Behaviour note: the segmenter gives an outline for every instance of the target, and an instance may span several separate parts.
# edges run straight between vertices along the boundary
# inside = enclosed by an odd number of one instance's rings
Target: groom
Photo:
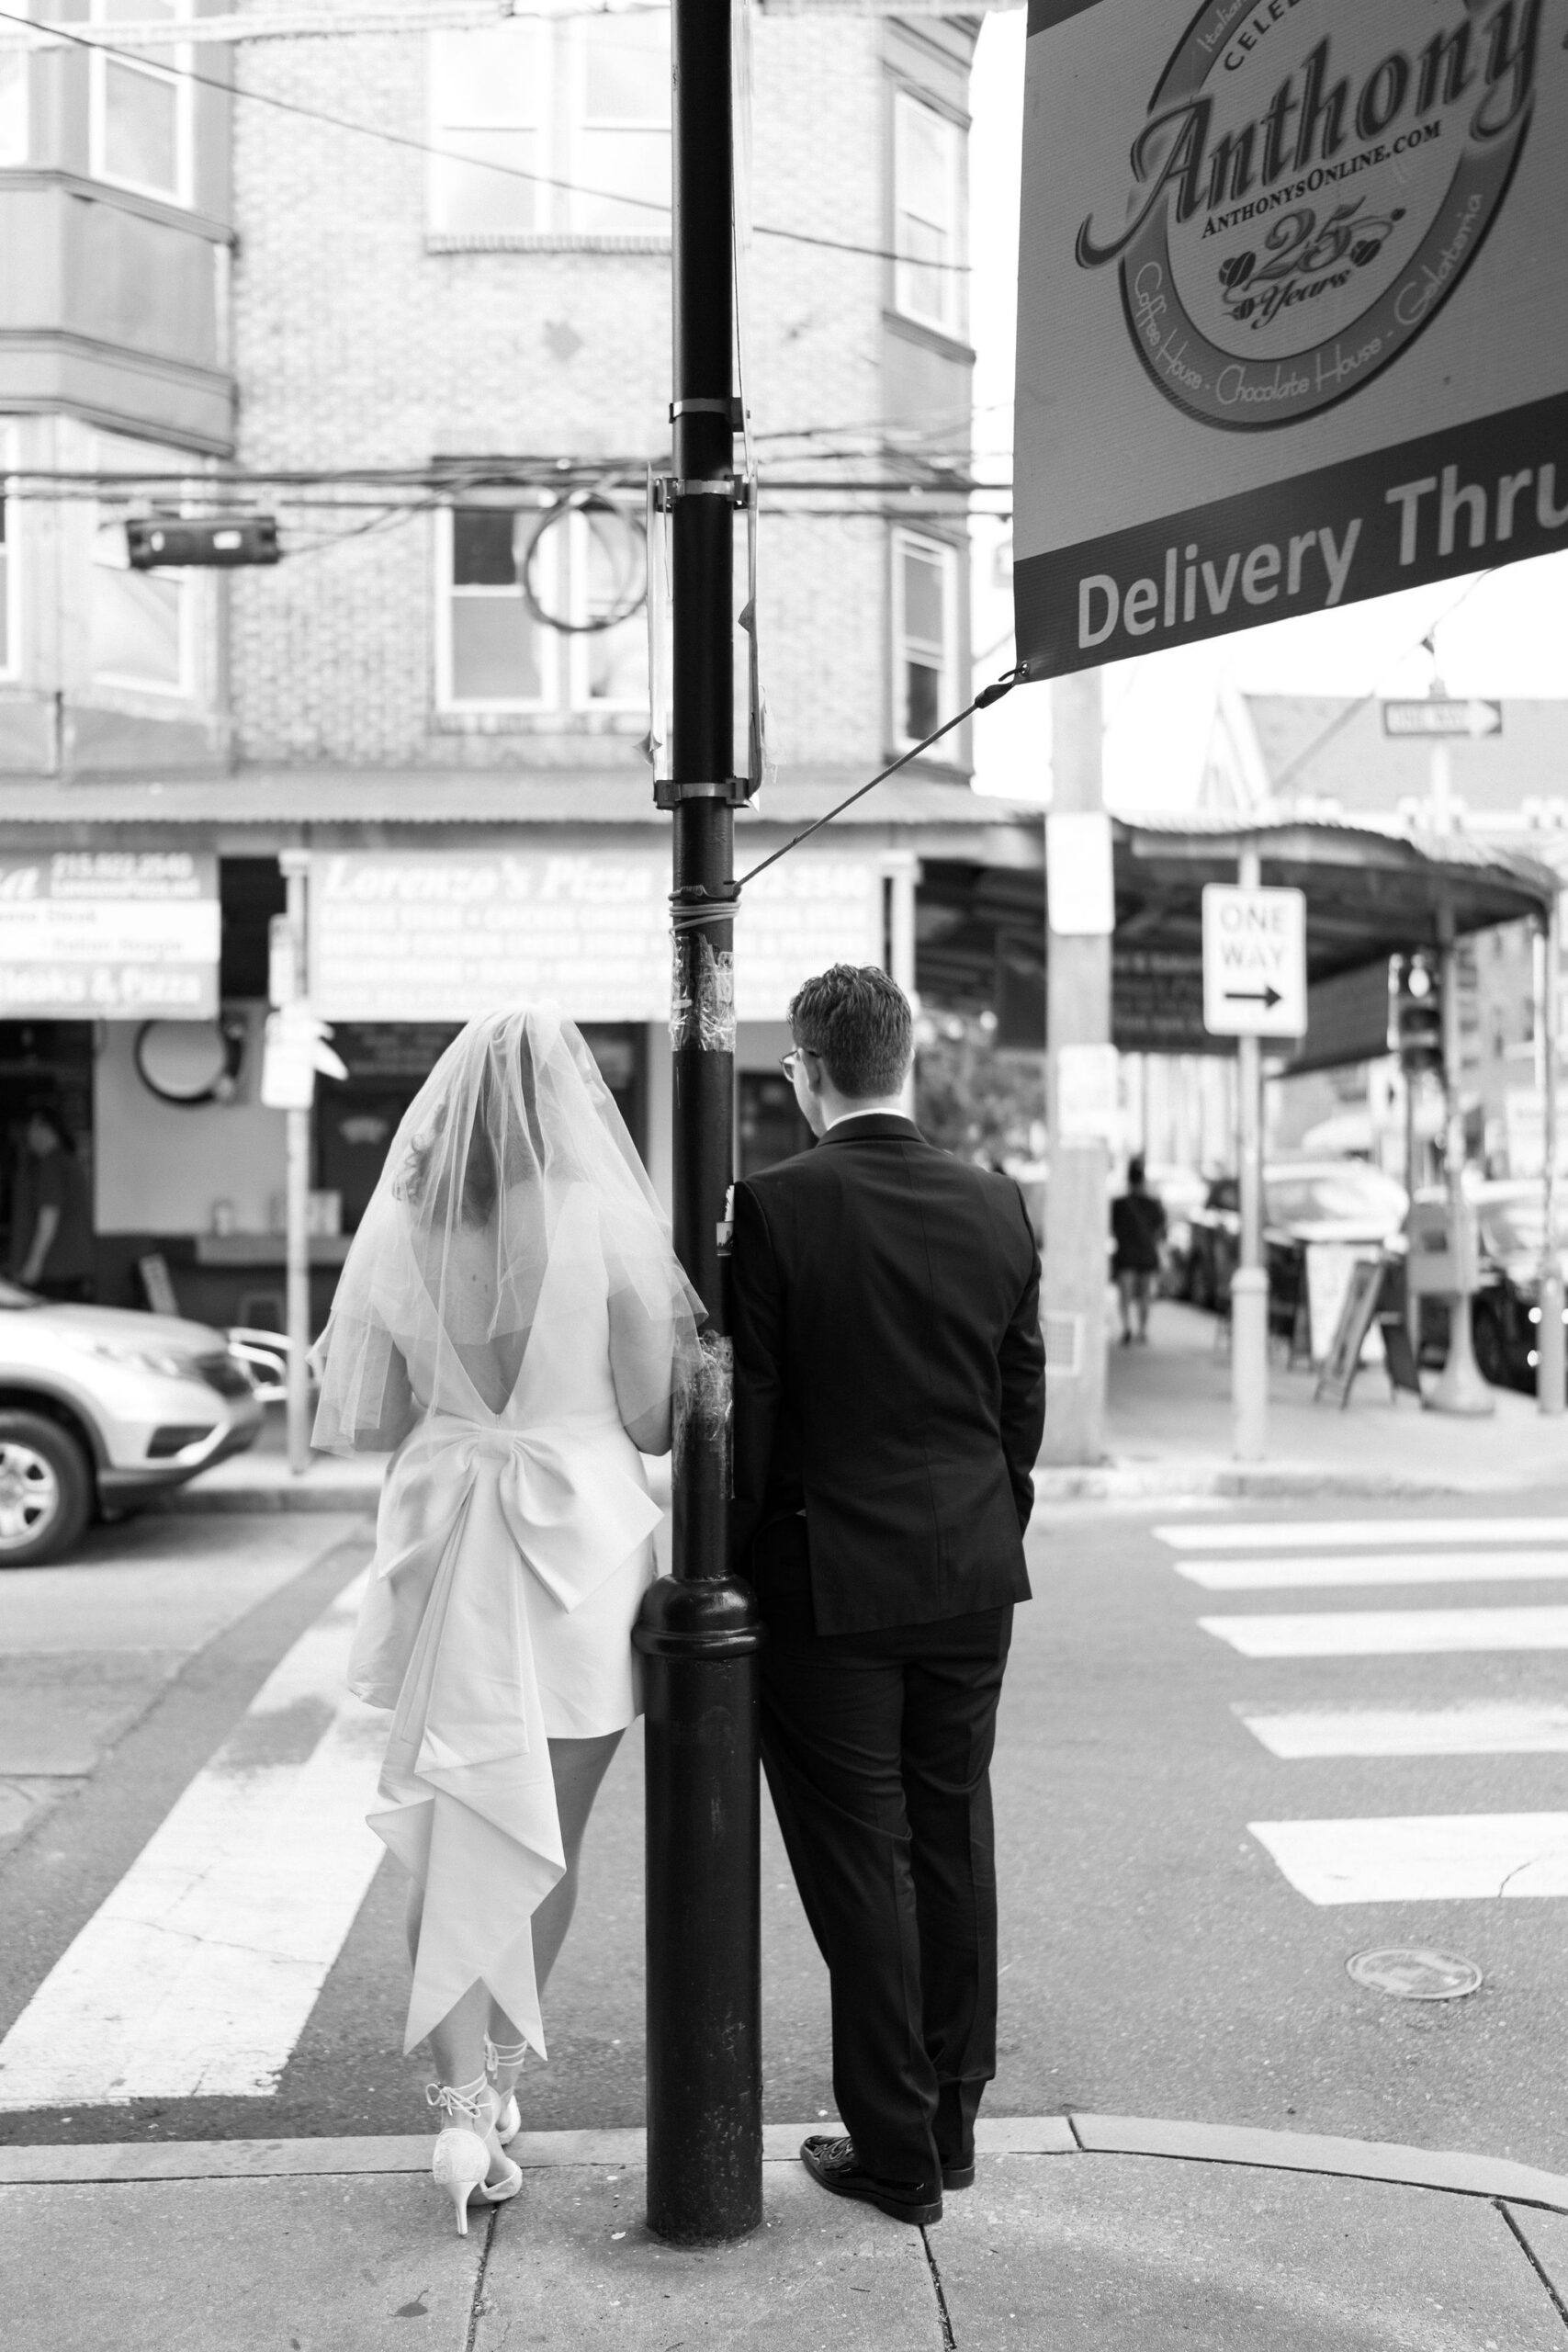
[[[989,1766],[1014,1602],[1030,1597],[1022,1545],[1045,1407],[1038,1256],[1019,1186],[928,1145],[901,1105],[913,1055],[909,1003],[881,969],[839,966],[804,984],[789,1008],[794,1046],[783,1062],[818,1147],[736,1185],[732,1262],[736,1390],[734,1566],[753,1584],[769,1636],[761,1652],[762,1761],[804,1905],[830,1974],[835,2098],[849,2137],[808,2137],[802,2159],[822,2188],[915,2224],[941,2218],[942,2189],[971,2185],[976,2113],[996,2064],[997,1903]]]

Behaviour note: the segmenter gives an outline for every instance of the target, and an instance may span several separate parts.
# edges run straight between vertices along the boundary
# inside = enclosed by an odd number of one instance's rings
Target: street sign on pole
[[[1559,21],[1526,0],[1030,0],[1023,130],[1014,469],[1016,643],[1026,677],[1045,678],[1537,556],[1568,537],[1568,301],[1563,300],[1562,137],[1568,65]]]
[[[1297,888],[1213,884],[1202,888],[1204,1027],[1213,1035],[1294,1038],[1304,1035],[1307,1025],[1304,894]]]
[[[1389,738],[1483,738],[1503,733],[1503,710],[1500,702],[1484,699],[1430,698],[1385,700],[1382,705],[1383,731]]]

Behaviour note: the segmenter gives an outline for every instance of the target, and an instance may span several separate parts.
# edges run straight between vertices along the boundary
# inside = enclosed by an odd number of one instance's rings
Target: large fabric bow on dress
[[[390,1464],[381,1501],[378,1545],[380,1566],[356,1634],[348,1679],[360,1697],[395,1711],[371,1826],[424,1888],[424,1907],[404,2043],[409,2052],[479,1979],[542,2058],[546,2053],[532,1945],[531,1915],[565,1872],[564,1858],[529,1615],[577,1609],[649,1537],[661,1514],[630,1465],[619,1425],[485,1426],[440,1410],[429,1415]]]

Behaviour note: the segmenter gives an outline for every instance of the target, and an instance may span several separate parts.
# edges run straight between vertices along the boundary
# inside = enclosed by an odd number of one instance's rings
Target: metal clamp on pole
[[[654,787],[655,805],[660,810],[671,810],[687,802],[701,800],[716,801],[732,808],[749,805],[753,788],[749,778],[732,775],[716,780],[682,781],[670,778],[656,778]]]

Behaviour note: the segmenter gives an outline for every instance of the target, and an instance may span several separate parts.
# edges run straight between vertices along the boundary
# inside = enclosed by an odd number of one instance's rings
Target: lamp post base
[[[1426,1409],[1451,1415],[1476,1418],[1495,1414],[1496,1399],[1476,1367],[1472,1342],[1471,1307],[1469,1294],[1461,1294],[1450,1302],[1450,1333],[1447,1362],[1435,1387],[1424,1399]]]
[[[755,2230],[762,2221],[760,1984],[760,1795],[757,1762],[758,1650],[763,1634],[749,1587],[739,1580],[688,1581],[661,1577],[649,1589],[633,1640],[642,1660],[646,1716],[648,1928],[648,2223],[656,2236],[684,2246],[728,2243]]]
[[[1258,1268],[1240,1268],[1233,1274],[1231,1284],[1232,1347],[1232,1453],[1240,1463],[1262,1461],[1266,1449],[1269,1392],[1268,1322],[1269,1285],[1267,1272]]]

